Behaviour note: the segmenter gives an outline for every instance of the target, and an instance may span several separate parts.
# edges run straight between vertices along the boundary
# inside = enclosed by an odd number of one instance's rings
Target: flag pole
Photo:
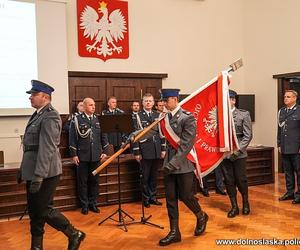
[[[229,74],[229,72],[233,72],[237,70],[243,66],[243,62],[241,58],[239,59],[230,65],[228,69],[226,70]]]
[[[106,167],[115,159],[127,149],[129,148],[131,143],[137,142],[140,140],[152,129],[164,118],[164,115],[161,116],[161,117],[156,120],[148,126],[142,130],[133,133],[129,135],[129,137],[125,143],[122,147],[96,169],[91,173],[94,175],[94,176],[100,172],[100,171]]]

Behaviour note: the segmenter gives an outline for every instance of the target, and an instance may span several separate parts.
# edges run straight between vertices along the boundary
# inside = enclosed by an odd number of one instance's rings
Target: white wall
[[[300,35],[298,31],[299,27],[299,17],[300,1],[296,0],[252,0],[250,1],[245,1],[244,11],[245,27],[245,38],[244,42],[245,54],[245,65],[244,69],[245,75],[245,84],[244,91],[248,93],[255,93],[256,103],[256,121],[253,126],[254,130],[254,135],[253,142],[259,144],[267,145],[276,147],[277,119],[277,80],[272,78],[273,75],[283,73],[296,72],[300,72],[300,62],[299,58],[300,46]]]
[[[56,88],[52,96],[52,102],[55,108],[61,113],[68,114],[69,112],[68,85],[68,77],[67,46],[67,39],[66,34],[67,30],[66,25],[66,4],[58,2],[38,0],[36,3],[37,27],[38,73],[38,79],[45,82]]]
[[[212,78],[220,71],[227,68],[229,64],[243,55],[243,25],[242,2],[238,0],[209,0],[205,1],[187,0],[129,0],[129,19],[130,53],[128,60],[109,60],[105,62],[95,58],[79,57],[77,45],[77,16],[76,1],[70,1],[67,6],[68,24],[68,52],[69,70],[74,71],[119,72],[131,72],[168,73],[169,77],[163,83],[164,87],[180,87],[183,93],[190,93]],[[243,82],[243,69],[235,75],[236,82]]]

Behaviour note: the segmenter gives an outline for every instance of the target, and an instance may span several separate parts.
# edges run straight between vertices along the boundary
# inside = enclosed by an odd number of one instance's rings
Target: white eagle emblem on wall
[[[95,9],[87,5],[82,12],[80,18],[80,29],[84,29],[84,37],[89,38],[94,42],[91,44],[86,44],[86,50],[91,53],[91,51],[96,50],[96,53],[105,57],[111,55],[116,52],[119,54],[122,52],[123,48],[122,46],[116,46],[115,43],[119,41],[124,39],[124,33],[127,32],[126,21],[120,9],[113,10],[109,16],[106,2],[101,1],[99,9],[98,7],[98,12],[102,14],[101,19],[100,17]]]
[[[205,123],[204,127],[206,132],[207,132],[212,136],[210,137],[215,137],[218,131],[218,121],[217,110],[217,106],[215,106],[211,108],[211,109],[208,113],[208,119],[204,118],[203,117],[203,122]]]

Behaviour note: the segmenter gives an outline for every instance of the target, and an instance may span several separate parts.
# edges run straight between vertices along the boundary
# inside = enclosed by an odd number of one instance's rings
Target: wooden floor
[[[222,196],[212,193],[208,199],[198,195],[202,208],[209,214],[209,219],[206,233],[202,236],[198,237],[193,236],[193,232],[195,223],[195,218],[183,204],[180,204],[180,228],[182,236],[182,242],[170,245],[172,247],[164,247],[163,249],[203,249],[207,250],[216,249],[300,249],[300,245],[296,246],[272,246],[268,245],[258,246],[220,246],[216,245],[216,239],[275,239],[291,239],[298,238],[300,242],[300,205],[294,205],[289,201],[279,203],[278,198],[285,190],[283,175],[281,173],[274,186],[273,184],[250,187],[249,190],[251,209],[251,214],[248,216],[239,216],[233,219],[228,219],[226,215],[229,205],[229,201],[228,196]],[[152,214],[151,222],[159,224],[165,227],[163,230],[150,226],[139,224],[128,226],[128,232],[125,232],[116,226],[116,222],[109,220],[100,226],[98,226],[98,222],[116,210],[117,206],[102,207],[100,214],[89,213],[86,217],[78,211],[65,212],[64,214],[70,219],[75,226],[87,233],[87,237],[81,246],[81,250],[110,249],[162,249],[158,244],[159,239],[165,236],[168,232],[169,228],[167,214],[165,206],[165,200],[162,207],[152,206],[146,210],[146,215]],[[11,250],[29,249],[30,244],[29,225],[29,219],[24,219],[21,221],[16,220],[0,222],[0,249]],[[66,249],[67,241],[64,235],[47,226],[44,243],[44,249],[57,250]],[[139,221],[140,217],[140,203],[122,204],[122,209]]]

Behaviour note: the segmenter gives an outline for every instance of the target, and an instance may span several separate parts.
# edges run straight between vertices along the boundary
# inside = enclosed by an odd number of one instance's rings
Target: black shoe
[[[32,236],[31,242],[31,246],[30,250],[43,250],[43,236]]]
[[[234,207],[228,212],[227,217],[229,218],[233,218],[238,215],[239,215],[239,208],[238,207]]]
[[[287,193],[285,194],[279,198],[279,201],[292,200],[294,199],[294,194],[289,194]]]
[[[207,222],[209,217],[208,216],[206,213],[201,211],[202,212],[200,212],[196,215],[197,219],[197,222],[196,227],[194,233],[195,236],[198,236],[204,233],[206,228]]]
[[[243,203],[242,214],[245,215],[249,215],[250,213],[250,207],[249,202],[245,202],[247,203]]]
[[[161,206],[162,204],[162,202],[161,202],[156,199],[154,200],[150,200],[150,204],[157,205],[157,206]]]
[[[208,190],[203,190],[200,192],[204,195],[202,196],[209,197],[209,193]]]
[[[69,224],[65,231],[62,232],[69,238],[68,246],[67,250],[78,250],[81,243],[81,241],[83,241],[85,239],[86,235],[85,233],[75,228],[70,224]]]
[[[231,210],[228,212],[227,217],[229,218],[233,218],[237,215],[239,214],[239,210],[237,202],[236,196],[231,196],[233,197],[228,197],[230,198],[231,206]]]
[[[81,213],[85,215],[89,214],[88,213],[88,208],[84,207],[81,209]]]
[[[161,246],[165,246],[169,245],[173,243],[180,242],[181,240],[181,234],[179,230],[178,224],[178,220],[170,220],[170,231],[167,236],[159,241],[159,245]]]
[[[292,204],[300,204],[300,198],[296,197],[298,198],[295,198],[292,202]]]
[[[150,207],[150,203],[148,201],[144,201],[144,207],[149,208]]]
[[[89,210],[95,213],[100,213],[100,211],[96,205],[93,205],[89,207]]]
[[[85,239],[86,235],[84,232],[80,231],[77,232],[77,233],[70,238],[69,239],[68,250],[78,250],[81,243],[81,241],[83,241]]]
[[[86,236],[86,234],[84,232],[80,231],[78,231],[75,236],[74,234],[73,237],[69,239],[69,241],[68,250],[78,250],[81,243],[81,241],[83,241]]]
[[[219,189],[216,189],[216,194],[224,195],[224,196],[228,194],[223,190]]]

